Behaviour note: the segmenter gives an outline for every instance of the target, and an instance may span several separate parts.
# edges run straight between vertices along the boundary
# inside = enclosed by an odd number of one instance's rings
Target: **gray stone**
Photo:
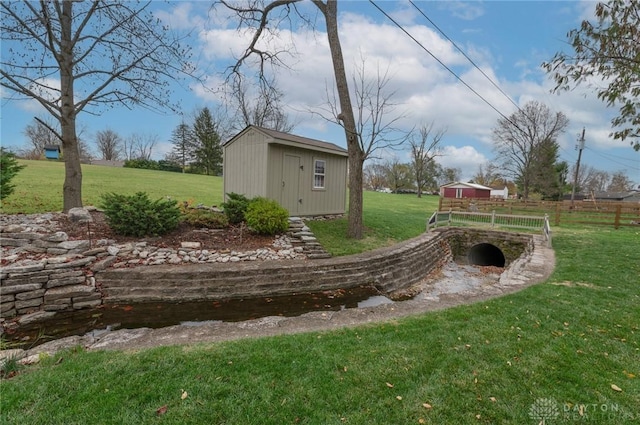
[[[107,249],[108,254],[111,256],[117,256],[121,249],[116,246],[108,246]]]
[[[72,285],[68,286],[65,286],[48,289],[44,296],[44,300],[47,304],[54,300],[64,298],[85,296],[89,294],[94,292],[94,289],[88,286],[84,285]]]
[[[66,268],[82,267],[92,262],[97,258],[94,257],[87,257],[81,258],[76,260],[65,263],[59,264],[47,264],[45,269],[52,270]]]
[[[47,319],[53,317],[56,313],[42,311],[38,311],[33,313],[24,315],[18,319],[18,323],[22,326]]]
[[[84,250],[90,247],[90,241],[86,240],[75,240],[71,241],[60,242],[56,248],[71,250]]]
[[[54,242],[60,243],[68,240],[68,235],[64,232],[57,232],[53,234],[43,237],[44,242],[45,241]]]
[[[45,262],[41,261],[37,261],[39,262],[34,262],[25,264],[17,265],[12,265],[4,268],[4,272],[8,272],[10,276],[15,274],[19,274],[43,270],[45,267]]]
[[[44,289],[38,289],[38,290],[26,292],[17,293],[15,296],[16,300],[21,300],[19,301],[27,300],[35,298],[38,298],[43,296],[46,290]]]
[[[13,301],[9,301],[11,302],[6,302],[0,303],[0,313],[4,313],[14,309],[15,305]]]
[[[95,272],[104,270],[108,268],[113,265],[116,261],[117,257],[113,256],[109,256],[97,262],[92,265],[92,270]]]
[[[31,242],[27,239],[16,239],[0,237],[0,246],[11,246],[16,247],[25,246],[29,244]]]
[[[93,218],[87,209],[83,208],[73,208],[68,211],[68,215],[69,219],[73,222],[84,223],[88,223],[93,222]]]
[[[188,249],[200,249],[201,247],[201,243],[199,242],[181,242],[181,248]]]
[[[77,309],[92,308],[102,305],[102,301],[103,300],[99,299],[97,300],[93,300],[76,302],[75,299],[73,303],[73,308],[77,310]]]
[[[58,287],[78,284],[85,283],[87,277],[83,276],[76,276],[74,277],[70,277],[59,279],[53,279],[49,280],[47,284],[47,288],[53,288]]]
[[[28,284],[19,285],[11,286],[3,286],[1,290],[3,295],[14,294],[22,292],[33,291],[42,288],[43,285],[40,283],[32,283]]]
[[[38,307],[43,304],[43,300],[40,296],[39,298],[35,298],[31,299],[18,301],[17,299],[15,302],[15,307],[18,311],[33,307]]]
[[[8,294],[0,293],[0,303],[11,302],[15,300],[15,296],[11,294]]]

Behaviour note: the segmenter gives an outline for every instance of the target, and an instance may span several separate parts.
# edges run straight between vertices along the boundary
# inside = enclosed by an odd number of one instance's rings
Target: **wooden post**
[[[442,210],[443,198],[442,196],[439,198],[438,211],[441,211]]]
[[[561,221],[561,202],[557,202],[556,205],[555,224],[555,226],[559,226]]]
[[[620,225],[621,211],[621,205],[617,203],[616,208],[614,223],[614,228],[617,229],[618,229]]]

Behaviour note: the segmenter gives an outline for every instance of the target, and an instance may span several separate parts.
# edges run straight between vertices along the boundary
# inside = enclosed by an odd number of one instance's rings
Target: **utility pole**
[[[582,134],[578,140],[578,144],[576,147],[579,151],[575,172],[572,190],[570,208],[573,209],[574,203],[575,194],[577,183],[580,164],[582,151],[584,149],[585,137],[585,129],[583,126]]]

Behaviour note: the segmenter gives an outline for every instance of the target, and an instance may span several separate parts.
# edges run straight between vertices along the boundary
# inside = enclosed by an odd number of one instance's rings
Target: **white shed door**
[[[289,211],[290,215],[298,214],[300,205],[302,201],[300,195],[300,176],[301,171],[300,166],[302,157],[288,154],[284,154],[281,197],[280,201],[281,205]]]

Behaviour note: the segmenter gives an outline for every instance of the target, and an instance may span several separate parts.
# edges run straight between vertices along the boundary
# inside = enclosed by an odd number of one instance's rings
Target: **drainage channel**
[[[311,293],[246,299],[234,299],[197,302],[124,304],[120,305],[104,305],[98,308],[68,312],[60,312],[47,319],[13,327],[7,325],[3,336],[7,342],[26,348],[30,348],[49,341],[73,335],[83,335],[90,333],[97,335],[118,329],[159,328],[176,325],[194,326],[201,322],[214,321],[236,322],[271,316],[293,317],[314,311],[337,311],[350,308],[365,308],[394,302],[371,286]]]

